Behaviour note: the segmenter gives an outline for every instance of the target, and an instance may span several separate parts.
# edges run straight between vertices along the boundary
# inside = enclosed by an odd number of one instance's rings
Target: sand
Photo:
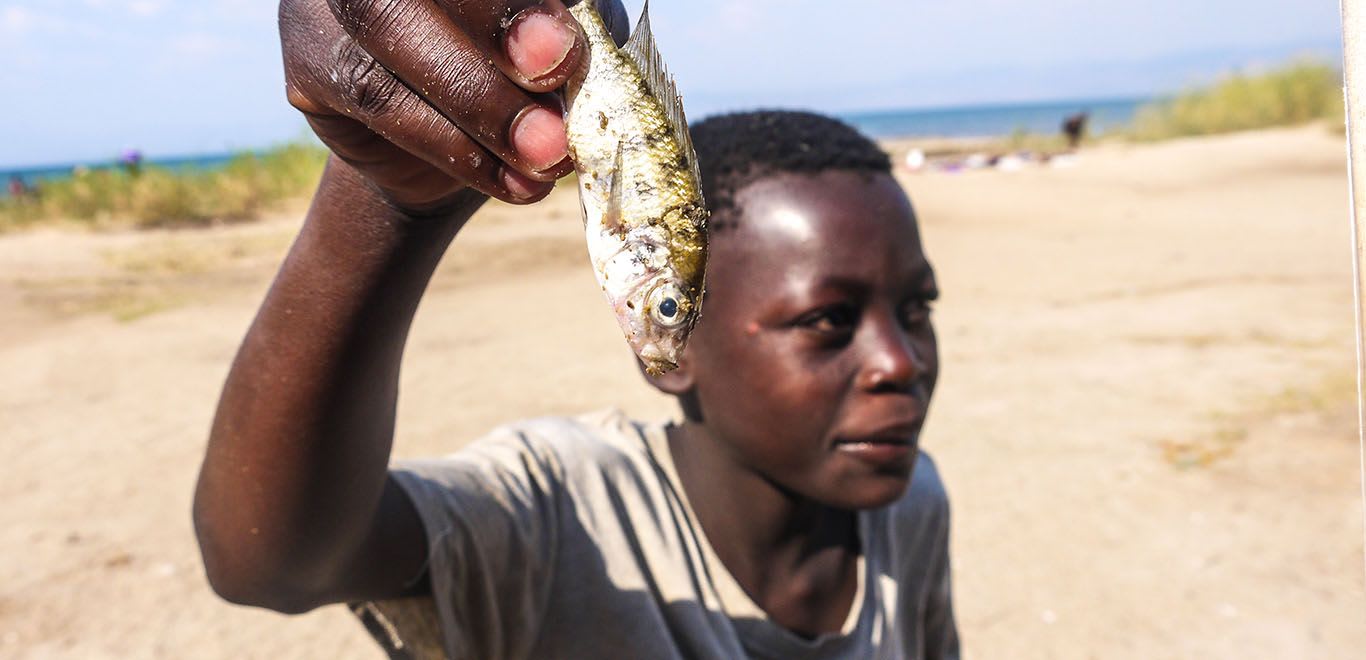
[[[1349,658],[1366,648],[1361,509],[1355,424],[1347,193],[1341,136],[1316,127],[1087,150],[1072,168],[901,175],[921,215],[925,240],[945,293],[935,312],[945,367],[923,441],[944,472],[954,506],[953,550],[959,626],[972,658]],[[0,558],[0,658],[379,658],[379,652],[340,606],[296,617],[226,605],[210,593],[199,565],[189,517],[191,492],[216,397],[230,360],[301,214],[295,208],[270,221],[209,230],[102,234],[48,231],[0,236]],[[615,405],[639,416],[671,415],[671,403],[643,386],[586,266],[571,189],[532,209],[492,206],[457,240],[420,310],[404,368],[396,453],[411,456],[451,452],[493,425],[522,416],[569,413]]]

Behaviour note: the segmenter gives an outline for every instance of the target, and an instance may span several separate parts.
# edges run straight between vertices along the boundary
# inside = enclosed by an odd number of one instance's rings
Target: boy
[[[510,84],[532,91],[554,89],[577,64],[573,34],[564,42],[562,7],[548,3],[521,9],[504,36],[479,32],[509,8],[496,1],[453,5],[446,18],[396,1],[423,21],[380,21],[343,2],[335,26],[313,1],[285,2],[281,19],[292,98],[339,157],[330,164],[308,219],[242,348],[226,385],[196,496],[196,526],[214,589],[228,599],[294,613],[329,603],[431,593],[435,600],[447,656],[465,658],[938,658],[958,655],[949,588],[947,501],[931,461],[917,455],[917,440],[938,370],[928,305],[937,293],[906,195],[891,177],[887,156],[851,128],[816,115],[770,112],[716,118],[693,127],[712,228],[705,309],[678,369],[649,381],[678,399],[684,420],[668,425],[638,423],[614,414],[523,422],[500,429],[453,457],[387,468],[402,344],[422,289],[446,245],[483,200],[475,189],[514,201],[540,198],[565,165],[553,124],[531,96],[515,114],[499,105],[518,100],[515,90],[431,99],[394,88],[404,111],[427,117],[399,133],[396,119],[362,103],[317,78],[297,82],[318,51],[314,35],[390,44],[380,74],[422,79],[420,54],[395,54],[393,45],[414,42],[375,32],[416,26],[486,55],[500,39]],[[476,127],[499,112],[512,115],[506,134],[492,137]],[[435,144],[463,158],[429,159],[423,154]]]

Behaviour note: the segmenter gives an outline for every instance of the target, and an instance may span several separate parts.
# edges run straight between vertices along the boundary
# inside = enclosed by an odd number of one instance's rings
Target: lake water
[[[841,118],[873,137],[883,138],[902,137],[984,137],[1009,135],[1018,131],[1047,135],[1058,134],[1064,117],[1083,111],[1090,112],[1089,129],[1092,135],[1129,124],[1140,106],[1150,100],[1144,99],[1077,100],[1022,104],[951,107],[841,114]]]
[[[987,105],[847,113],[838,116],[875,138],[908,137],[981,137],[1009,135],[1020,130],[1040,134],[1056,134],[1064,117],[1082,111],[1090,112],[1090,129],[1093,134],[1122,126],[1130,122],[1138,108],[1149,99],[1064,100],[1040,103]],[[18,175],[27,185],[68,177],[77,165],[93,169],[115,167],[113,158],[107,162],[76,163],[28,168],[0,169],[0,196],[6,195],[8,179]],[[177,170],[203,170],[221,167],[232,159],[231,153],[200,156],[148,159],[145,164]]]

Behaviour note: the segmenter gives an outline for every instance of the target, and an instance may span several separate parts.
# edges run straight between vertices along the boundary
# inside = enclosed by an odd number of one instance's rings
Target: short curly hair
[[[698,161],[704,197],[712,216],[711,227],[721,228],[734,222],[735,196],[745,186],[765,177],[782,173],[813,174],[829,170],[861,171],[875,173],[891,173],[891,159],[877,144],[854,128],[836,119],[819,114],[796,111],[763,110],[713,116],[693,125],[690,130]]]

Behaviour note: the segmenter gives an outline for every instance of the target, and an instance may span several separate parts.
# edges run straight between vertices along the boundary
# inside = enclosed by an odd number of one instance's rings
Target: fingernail
[[[524,200],[533,198],[543,193],[547,187],[554,185],[532,180],[510,169],[504,168],[501,178],[504,186],[514,198]]]
[[[561,65],[575,43],[576,33],[560,19],[541,10],[527,10],[517,16],[508,32],[507,43],[508,57],[515,67],[530,80],[535,80],[549,74]]]
[[[537,171],[545,170],[557,164],[567,156],[567,142],[564,123],[560,114],[545,108],[537,106],[523,113],[516,121],[512,129],[512,143],[515,150],[519,153],[530,168]]]

